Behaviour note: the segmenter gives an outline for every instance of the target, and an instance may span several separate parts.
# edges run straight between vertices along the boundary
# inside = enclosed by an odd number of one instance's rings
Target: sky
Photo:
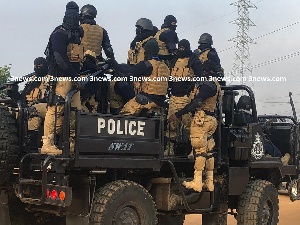
[[[300,116],[300,33],[300,0],[250,0],[257,8],[249,9],[249,15],[255,26],[249,28],[249,35],[256,43],[249,45],[251,66],[253,66],[252,74],[246,73],[247,80],[246,84],[253,88],[255,94],[258,114],[277,114],[292,115],[291,108],[289,104],[289,92],[292,92],[296,110]],[[236,44],[229,40],[237,36],[237,25],[231,22],[238,18],[238,8],[230,4],[235,0],[154,0],[150,1],[138,0],[93,0],[87,1],[81,0],[76,1],[80,8],[86,4],[93,4],[98,10],[96,22],[107,30],[118,62],[121,63],[126,62],[127,53],[130,43],[135,35],[135,24],[138,19],[143,17],[151,19],[154,25],[160,27],[165,16],[171,14],[177,18],[177,31],[179,39],[188,39],[193,50],[197,48],[198,39],[202,33],[210,33],[213,37],[214,46],[219,53],[221,63],[227,77],[230,77],[236,50]],[[33,62],[36,57],[43,56],[50,35],[54,28],[62,23],[66,5],[68,1],[62,0],[0,0],[0,26],[2,30],[0,40],[0,67],[12,63],[11,74],[14,78],[33,72]],[[274,77],[278,79],[283,76],[286,81],[274,82],[265,82],[261,81],[249,82],[249,76],[258,78],[265,77]]]

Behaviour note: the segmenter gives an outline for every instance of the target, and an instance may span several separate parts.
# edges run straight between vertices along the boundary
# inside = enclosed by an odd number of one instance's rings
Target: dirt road
[[[300,224],[300,201],[292,202],[290,201],[288,196],[286,195],[281,195],[279,196],[280,208],[279,225],[295,225]],[[184,225],[202,225],[201,219],[201,215],[190,215],[186,217],[186,219]],[[228,218],[228,225],[237,225],[236,221],[233,217],[229,215]]]

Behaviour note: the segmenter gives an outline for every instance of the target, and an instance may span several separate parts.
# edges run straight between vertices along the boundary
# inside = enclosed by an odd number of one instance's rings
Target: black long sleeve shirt
[[[54,62],[51,62],[50,65],[49,74],[53,76],[76,77],[77,73],[73,67],[71,63],[67,54],[67,48],[69,44],[69,41],[67,32],[59,26],[54,31],[51,35],[49,41],[50,41],[51,49],[54,58]]]
[[[149,77],[152,73],[153,69],[152,64],[148,61],[142,61],[135,65],[134,66],[126,64],[118,64],[115,60],[113,63],[113,67],[117,70],[122,73],[126,76],[128,77],[132,76],[133,77]],[[147,96],[148,96],[149,99],[157,104],[157,105],[162,106],[163,106],[166,96],[157,95],[149,94],[142,92],[140,93]]]
[[[199,86],[199,90],[198,94],[194,97],[194,99],[182,109],[175,113],[176,117],[179,118],[185,114],[196,110],[201,104],[204,101],[210,97],[213,97],[217,92],[217,88],[216,84],[212,81],[206,81],[206,82]]]

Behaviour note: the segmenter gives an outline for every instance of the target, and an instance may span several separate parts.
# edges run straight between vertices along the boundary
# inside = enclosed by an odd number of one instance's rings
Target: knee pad
[[[208,171],[212,171],[214,168],[214,158],[213,153],[208,153],[206,157],[206,163],[205,167],[206,165],[206,170]]]

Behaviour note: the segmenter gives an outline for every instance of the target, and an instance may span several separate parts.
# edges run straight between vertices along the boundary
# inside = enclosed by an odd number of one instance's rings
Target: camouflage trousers
[[[196,155],[205,155],[213,149],[215,145],[215,142],[212,136],[216,129],[218,124],[216,118],[212,116],[206,115],[203,110],[198,110],[195,114],[192,121],[190,131],[191,144],[194,149],[195,149]]]
[[[190,101],[189,97],[186,95],[181,97],[171,96],[169,105],[168,114],[167,118],[168,118],[173,114],[177,112],[186,106]],[[170,140],[174,140],[176,139],[179,122],[177,121],[172,122],[168,123],[166,134],[166,137],[170,139]],[[186,130],[189,131],[190,129],[191,120],[191,116],[190,114],[186,114],[182,116],[182,118],[181,122]]]
[[[137,102],[135,98],[132,99],[126,103],[120,112],[121,115],[129,115],[138,116],[141,112],[143,109],[150,110],[158,110],[159,112],[160,107],[155,103],[154,102],[150,102],[144,105],[141,104]]]
[[[35,111],[35,112],[32,113],[28,119],[28,130],[31,131],[38,131],[42,123],[42,122],[45,118],[46,113],[47,109],[47,103],[36,103],[38,104],[34,104],[30,107],[34,107]]]
[[[55,107],[56,109],[56,133],[60,133],[61,131],[61,127],[63,120],[64,104],[59,104],[61,105],[57,105],[57,107],[53,106],[48,106],[48,107],[45,118],[44,127],[44,135],[47,136],[51,134],[54,134],[55,126]],[[56,87],[55,92],[58,96],[59,95],[65,99],[67,95],[67,94],[71,89],[73,85],[74,84],[70,81],[58,81]],[[81,110],[81,106],[80,93],[78,90],[73,96],[71,100],[71,107],[75,107],[79,110]],[[75,112],[71,110],[70,121],[70,127],[71,131],[76,129],[75,128]]]

